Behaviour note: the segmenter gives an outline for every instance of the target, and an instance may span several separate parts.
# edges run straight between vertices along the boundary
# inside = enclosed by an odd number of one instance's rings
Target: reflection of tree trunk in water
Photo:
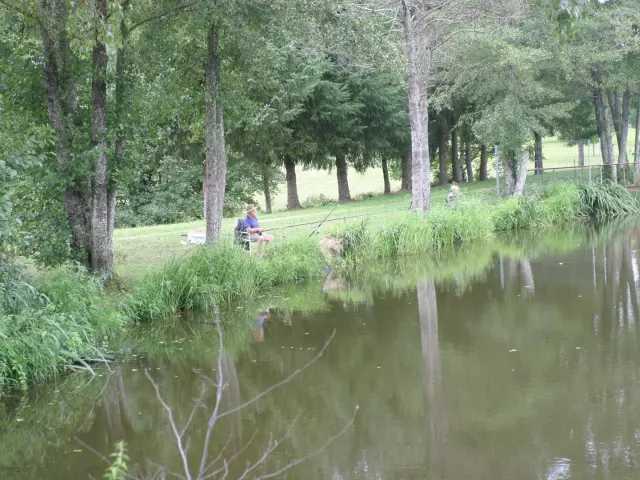
[[[527,258],[521,258],[520,263],[521,273],[523,278],[525,290],[530,294],[533,295],[535,294],[535,287],[533,274],[532,269],[530,262]]]
[[[427,467],[430,474],[429,478],[444,478],[445,469],[443,452],[446,432],[446,421],[442,395],[441,376],[438,335],[438,318],[435,286],[433,280],[424,280],[417,285],[418,304],[421,332],[423,378],[423,385],[425,393],[426,411],[428,426],[427,461]]]
[[[509,258],[507,262],[507,283],[508,283],[518,276],[518,263],[515,259]]]
[[[596,262],[597,258],[595,248],[595,246],[592,246],[592,251],[591,255],[592,259],[592,271],[593,279],[594,295],[597,291],[597,277]]]
[[[98,451],[108,454],[113,451],[116,443],[122,441],[130,442],[135,435],[135,430],[133,426],[133,417],[130,410],[130,405],[124,385],[121,367],[116,365],[114,373],[107,380],[101,397],[96,404],[95,415],[92,419],[90,427],[86,430],[77,433],[79,439],[90,445]],[[137,464],[138,456],[129,449],[128,453],[131,458],[131,468],[136,462],[136,468],[143,469],[143,462]],[[101,402],[102,408],[97,407]]]
[[[102,398],[108,426],[107,433],[109,446],[112,447],[115,443],[129,437],[134,431],[132,424],[132,416],[130,412],[122,374],[121,367],[117,366],[113,375],[109,378],[107,387]]]
[[[624,298],[620,300],[622,301],[625,309],[625,320],[629,329],[634,327],[636,316],[636,309],[637,305],[636,300],[636,287],[634,279],[633,264],[633,259],[631,243],[630,239],[623,239],[623,248],[621,274],[623,285],[623,290]]]
[[[226,387],[222,396],[221,409],[222,412],[240,406],[240,391],[238,378],[234,360],[227,354],[223,352],[221,355],[221,371]],[[225,456],[230,457],[240,449],[242,445],[241,412],[239,411],[230,415],[229,424],[229,432],[226,438],[232,438],[230,445],[225,451]]]

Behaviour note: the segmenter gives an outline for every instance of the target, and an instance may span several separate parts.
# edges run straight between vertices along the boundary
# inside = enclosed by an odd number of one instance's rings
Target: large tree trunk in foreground
[[[103,41],[99,40],[99,34],[96,28],[93,53],[92,106],[92,120],[91,135],[95,158],[92,186],[91,242],[92,246],[91,261],[91,266],[93,273],[103,275],[110,275],[113,263],[113,252],[109,247],[113,244],[109,239],[109,206],[108,197],[109,179],[107,149],[108,134],[107,127],[107,90],[106,79],[108,60],[106,45]],[[97,20],[101,23],[106,22],[108,9],[107,0],[96,0]]]
[[[124,112],[125,106],[125,91],[126,85],[125,70],[126,48],[128,40],[129,31],[126,21],[126,14],[130,1],[122,2],[122,17],[120,22],[121,46],[117,49],[114,108],[116,123],[114,156],[114,167],[117,169],[124,164],[126,129],[126,124]],[[109,248],[113,253],[113,248],[117,195],[117,184],[115,179],[112,175],[109,180],[108,199],[109,218],[108,233]]]
[[[599,133],[602,157],[602,163],[610,166],[611,179],[617,183],[617,171],[615,163],[615,158],[611,128],[611,118],[604,91],[602,87],[598,87],[594,89],[594,99],[596,119]]]
[[[406,191],[411,191],[412,163],[411,152],[408,152],[404,157],[402,161],[402,173],[401,190]]]
[[[515,180],[515,184],[514,188],[513,195],[518,196],[523,196],[526,179],[528,162],[529,160],[529,153],[523,148],[521,148],[516,158],[516,162],[517,170]]]
[[[535,169],[534,174],[543,174],[544,172],[543,164],[542,143],[542,137],[540,133],[537,132],[534,134],[535,138],[535,150],[534,167]]]
[[[47,96],[48,114],[50,125],[55,134],[55,147],[60,177],[66,180],[67,186],[63,194],[63,201],[67,218],[71,231],[71,248],[77,259],[87,267],[91,266],[90,188],[85,179],[78,178],[74,175],[72,165],[72,135],[69,129],[68,120],[74,117],[77,106],[77,93],[69,68],[71,50],[68,43],[66,30],[68,15],[65,2],[54,2],[50,0],[42,0],[40,5],[47,21],[41,24],[41,35],[43,47],[43,59],[44,83]]]
[[[219,46],[219,26],[213,21],[209,27],[207,34],[207,58],[205,69],[206,90],[205,95],[205,162],[206,166],[205,183],[203,187],[206,191],[205,219],[206,223],[206,240],[208,244],[216,243],[220,238],[225,190],[227,163],[224,134],[223,111],[221,101],[221,87],[220,83],[221,65]]]
[[[505,152],[504,167],[505,191],[507,196],[521,196],[523,193],[526,180],[526,174],[529,155],[527,151],[521,147],[515,157],[513,152]]]
[[[267,163],[262,163],[262,170],[263,190],[265,198],[265,207],[266,213],[272,213],[271,196],[269,170]]]
[[[487,149],[486,145],[482,144],[481,147],[481,156],[480,165],[479,180],[482,181],[487,180],[487,170],[488,156]]]
[[[454,128],[451,133],[451,143],[452,159],[452,163],[453,177],[455,182],[460,183],[462,182],[461,170],[460,165],[458,147],[458,135],[457,130],[458,129]]]
[[[350,201],[351,199],[348,182],[348,169],[345,155],[341,154],[337,155],[335,161],[338,185],[338,198],[340,202]]]
[[[584,162],[585,155],[584,154],[584,142],[583,140],[579,140],[577,145],[578,149],[578,165],[579,167],[583,167],[585,163]]]
[[[430,163],[428,137],[428,116],[427,79],[429,73],[430,53],[427,47],[422,20],[423,12],[413,7],[408,0],[401,0],[402,12],[402,21],[404,29],[406,51],[410,67],[408,88],[412,151],[412,209],[417,212],[424,213],[430,209]]]
[[[295,167],[295,162],[290,156],[286,155],[284,157],[284,163],[286,172],[287,194],[287,209],[290,210],[301,208],[301,206],[298,195],[297,186],[297,181]]]
[[[505,197],[509,197],[512,196],[515,189],[515,174],[513,166],[512,152],[507,151],[503,151],[502,154],[504,167],[503,168],[504,183]]]
[[[634,185],[637,185],[640,180],[640,99],[636,109],[636,128],[635,137],[634,160]]]
[[[383,157],[382,162],[382,166],[384,185],[384,194],[390,194],[391,192],[390,182],[388,168],[388,163],[387,159]]]
[[[474,180],[473,173],[472,161],[471,152],[471,143],[469,139],[465,143],[465,161],[467,173],[467,181],[472,184]]]

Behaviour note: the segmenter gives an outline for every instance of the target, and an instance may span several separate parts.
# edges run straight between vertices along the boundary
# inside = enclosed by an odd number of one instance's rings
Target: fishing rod
[[[314,229],[310,234],[308,238],[309,238],[320,231],[320,226],[321,228],[322,224],[326,222],[329,217],[340,205],[340,200],[338,200],[336,204],[333,208],[327,215]],[[363,173],[359,180],[350,188],[354,189],[365,177]]]
[[[311,233],[309,236],[309,238],[320,231],[320,227],[321,227],[323,223],[325,223],[331,214],[341,205],[338,201],[335,206],[333,208],[326,216],[315,228]]]

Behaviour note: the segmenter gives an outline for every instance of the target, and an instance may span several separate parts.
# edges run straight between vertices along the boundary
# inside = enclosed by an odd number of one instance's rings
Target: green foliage
[[[70,230],[63,202],[63,187],[60,181],[51,173],[49,164],[39,172],[31,172],[22,179],[15,187],[14,196],[16,203],[14,208],[15,216],[20,219],[20,228],[14,236],[14,242],[20,254],[34,260],[39,266],[56,266],[73,259],[70,244]]]
[[[116,451],[109,456],[114,460],[105,473],[104,478],[107,480],[125,480],[127,477],[129,457],[126,452],[126,445],[122,440],[116,444]]]
[[[82,369],[83,359],[89,356],[100,358],[98,350],[104,340],[121,329],[124,324],[124,318],[117,309],[108,306],[98,279],[91,277],[82,269],[66,266],[51,271],[33,285],[22,278],[18,280],[5,278],[0,285],[2,296],[2,309],[0,313],[0,338],[3,347],[0,351],[0,390],[22,389],[56,375],[62,366],[81,362],[76,368]]]
[[[357,194],[352,197],[352,199],[356,201],[373,199],[380,196],[384,194],[382,194],[378,192],[362,192],[364,193]]]
[[[313,240],[300,241],[271,245],[265,256],[260,258],[249,258],[246,251],[227,243],[223,243],[213,248],[207,247],[200,248],[188,258],[170,260],[162,270],[150,274],[135,285],[131,294],[123,303],[122,308],[128,317],[137,321],[145,321],[190,309],[212,309],[214,306],[252,298],[269,287],[300,281],[319,276],[322,272],[321,254]]]
[[[601,184],[591,183],[585,183],[580,186],[580,190],[583,212],[587,215],[600,220],[613,218],[631,214],[637,214],[639,210],[638,199],[632,195],[629,191],[620,185],[609,182],[605,182]]]
[[[301,203],[304,208],[310,208],[327,206],[336,204],[336,199],[327,197],[323,193],[318,195],[314,195],[310,196]]]
[[[599,219],[621,217],[638,211],[639,203],[625,188],[612,184],[579,184],[572,182],[561,182],[545,186],[522,197],[516,197],[503,201],[489,204],[478,202],[462,203],[455,208],[444,208],[434,207],[430,213],[424,217],[409,213],[398,217],[375,228],[368,228],[366,222],[343,227],[333,232],[333,236],[342,239],[343,256],[353,262],[366,262],[371,259],[390,257],[398,255],[435,254],[444,249],[481,243],[501,232],[514,232],[522,230],[541,230],[573,224],[594,217]]]

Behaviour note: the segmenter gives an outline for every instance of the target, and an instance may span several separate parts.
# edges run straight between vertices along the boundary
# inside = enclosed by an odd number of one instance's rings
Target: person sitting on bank
[[[446,203],[450,203],[449,202],[457,197],[460,189],[459,186],[454,183],[454,184],[451,185],[450,191],[446,198]]]
[[[259,221],[256,216],[257,208],[253,205],[247,205],[246,211],[246,215],[243,221],[243,231],[247,232],[251,241],[253,242],[257,242],[259,246],[263,244],[268,244],[275,239],[272,235],[264,233],[264,228],[260,227]]]

